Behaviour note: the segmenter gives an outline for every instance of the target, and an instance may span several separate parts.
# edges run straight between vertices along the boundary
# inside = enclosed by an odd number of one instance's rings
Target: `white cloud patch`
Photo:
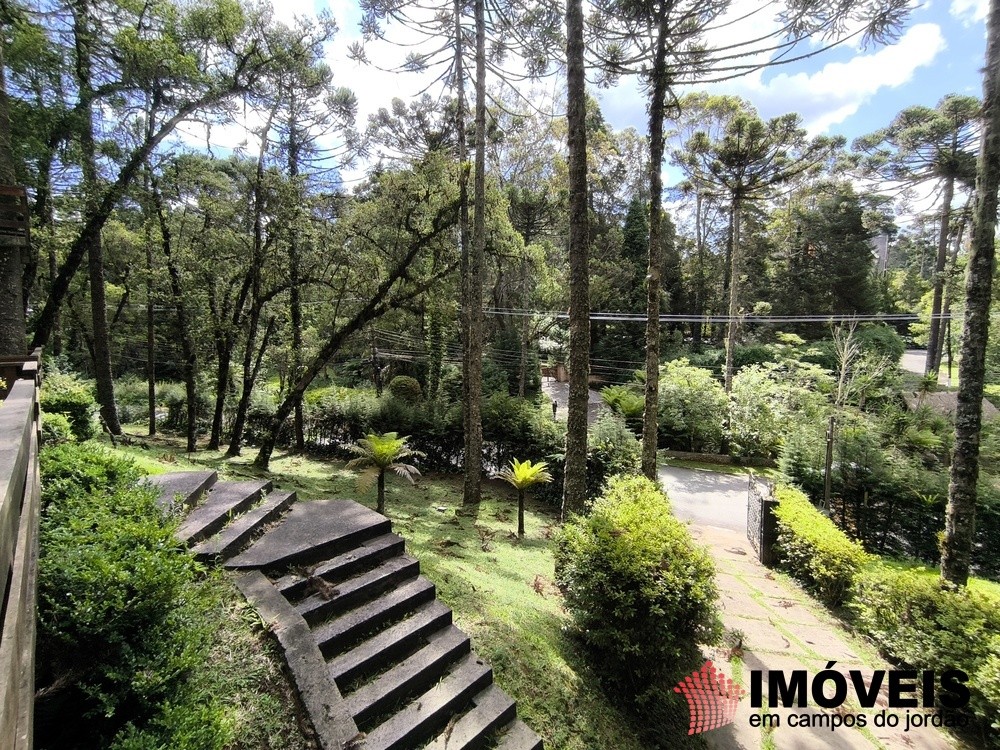
[[[957,19],[968,25],[985,21],[988,13],[989,0],[952,0],[949,11],[952,16]]]
[[[764,115],[773,116],[789,112],[800,112],[806,127],[813,134],[821,133],[849,118],[866,102],[884,88],[894,88],[909,82],[918,68],[930,65],[947,46],[940,27],[935,24],[925,23],[913,26],[894,44],[869,54],[858,55],[845,62],[830,62],[814,73],[777,74],[764,82],[762,72],[727,86],[728,92],[741,95],[753,101]]]

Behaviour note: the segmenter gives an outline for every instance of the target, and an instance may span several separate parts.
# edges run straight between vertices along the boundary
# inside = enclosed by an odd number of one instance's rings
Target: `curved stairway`
[[[419,562],[404,553],[404,539],[392,533],[389,519],[351,500],[329,500],[295,504],[295,493],[273,492],[270,481],[219,482],[215,472],[177,472],[149,478],[159,488],[162,504],[187,508],[178,535],[202,561],[217,563],[235,572],[237,584],[279,640],[301,699],[323,750],[472,750],[491,747],[500,750],[541,750],[543,741],[516,716],[516,703],[493,682],[492,668],[474,653],[468,636],[452,624],[452,610],[436,600],[434,584],[420,575]]]

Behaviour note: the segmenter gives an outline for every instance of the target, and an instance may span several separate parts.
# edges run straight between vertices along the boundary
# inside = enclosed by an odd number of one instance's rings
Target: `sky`
[[[893,44],[865,49],[849,42],[804,61],[753,73],[743,78],[705,87],[714,92],[740,95],[752,102],[764,118],[798,111],[811,134],[843,135],[849,140],[887,125],[898,111],[913,104],[933,106],[949,92],[981,96],[981,71],[984,61],[987,0],[932,0],[913,4],[906,24]],[[340,30],[327,52],[337,85],[351,87],[358,99],[358,125],[363,129],[369,114],[389,105],[393,97],[408,99],[418,94],[430,81],[427,75],[381,71],[400,62],[405,51],[391,44],[377,43],[366,48],[373,67],[350,60],[346,51],[350,43],[360,40],[360,12],[355,0],[276,0],[273,6],[276,19],[289,23],[327,9],[336,19]],[[610,90],[591,90],[599,98],[605,118],[616,128],[633,127],[643,133],[646,119],[645,99],[632,82],[625,82]],[[776,28],[758,15],[728,28],[718,41],[742,39]],[[212,131],[212,142],[224,146],[247,140],[246,130],[238,125]],[[417,40],[413,32],[403,27],[389,27],[386,36],[399,43]],[[761,4],[759,0],[734,0],[731,12],[734,18]],[[344,175],[348,183],[363,174],[357,170]],[[557,79],[541,85],[551,91],[561,84]],[[196,133],[188,131],[188,138],[198,141]]]

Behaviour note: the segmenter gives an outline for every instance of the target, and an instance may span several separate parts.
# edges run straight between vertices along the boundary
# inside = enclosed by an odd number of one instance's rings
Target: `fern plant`
[[[525,491],[536,484],[552,482],[552,477],[545,462],[533,463],[529,460],[521,462],[515,458],[511,462],[510,466],[499,472],[497,476],[512,485],[518,491],[518,537],[522,539],[525,533],[524,522]]]
[[[392,471],[413,484],[420,473],[414,465],[402,462],[406,459],[424,457],[425,453],[408,446],[409,437],[399,437],[395,431],[382,434],[370,434],[346,448],[358,456],[347,464],[347,468],[353,470],[362,469],[357,478],[359,492],[364,493],[369,491],[373,483],[377,483],[377,512],[385,514],[385,476],[387,471]]]

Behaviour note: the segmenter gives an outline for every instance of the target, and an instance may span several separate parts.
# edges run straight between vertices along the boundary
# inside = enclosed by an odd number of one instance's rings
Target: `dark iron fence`
[[[760,562],[768,567],[774,563],[775,555],[774,548],[777,538],[777,521],[773,510],[777,503],[773,496],[771,483],[750,472],[748,486],[747,525],[748,539],[755,551]]]

